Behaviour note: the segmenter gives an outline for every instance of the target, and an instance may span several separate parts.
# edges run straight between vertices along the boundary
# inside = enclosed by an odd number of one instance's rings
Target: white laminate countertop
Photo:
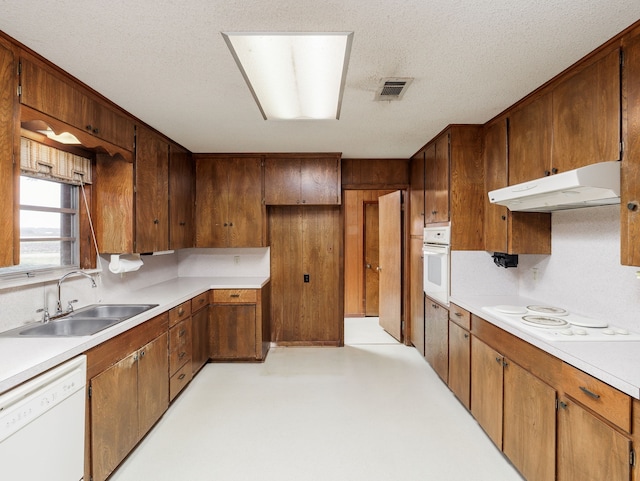
[[[525,306],[533,304],[545,305],[538,300],[515,296],[452,296],[450,301],[506,331],[524,340],[548,353],[635,398],[640,400],[640,341],[616,341],[612,342],[574,341],[544,341],[510,324],[503,322],[481,309],[486,306],[505,305]]]
[[[92,336],[31,338],[0,337],[0,394],[43,372],[80,354],[95,346],[124,332],[210,289],[260,289],[269,281],[269,277],[180,277],[112,298],[105,298],[103,303],[133,303],[156,304],[159,306],[99,332]]]

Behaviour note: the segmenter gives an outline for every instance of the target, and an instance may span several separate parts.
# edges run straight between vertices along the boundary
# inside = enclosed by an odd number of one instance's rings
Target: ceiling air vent
[[[381,83],[377,91],[376,90],[375,100],[380,101],[387,100],[385,101],[401,100],[408,87],[414,78],[387,78],[382,80]]]

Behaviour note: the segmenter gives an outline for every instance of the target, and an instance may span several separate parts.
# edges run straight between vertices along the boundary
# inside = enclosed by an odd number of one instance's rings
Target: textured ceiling
[[[0,29],[53,62],[193,152],[321,152],[342,152],[346,158],[408,158],[449,123],[483,123],[640,18],[640,0],[324,0],[273,0],[269,1],[221,0],[93,0],[0,0]],[[340,121],[264,121],[222,37],[220,31],[354,31],[354,37]],[[415,77],[402,101],[374,102],[374,93],[382,77]]]

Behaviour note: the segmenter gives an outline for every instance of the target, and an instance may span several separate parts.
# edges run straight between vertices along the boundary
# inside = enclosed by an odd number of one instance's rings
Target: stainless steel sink
[[[60,337],[89,336],[159,305],[157,304],[98,304],[88,306],[46,323],[21,327],[1,334],[2,337]]]
[[[68,314],[66,317],[75,318],[117,318],[123,320],[132,317],[152,308],[157,306],[157,304],[99,304],[88,306]]]
[[[34,337],[54,337],[89,336],[118,323],[125,319],[113,318],[96,318],[67,317],[57,320],[51,321],[47,323],[29,327],[19,331],[19,336]]]

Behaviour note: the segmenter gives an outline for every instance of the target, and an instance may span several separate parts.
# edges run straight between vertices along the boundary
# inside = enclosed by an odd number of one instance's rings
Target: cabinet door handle
[[[233,298],[238,298],[241,296],[238,294],[231,294],[230,297]]]
[[[580,390],[586,394],[594,399],[599,399],[600,397],[601,396],[595,393],[594,393],[585,387],[583,386],[579,386]]]
[[[468,339],[469,338],[469,334],[465,333],[464,336],[465,339]]]
[[[184,374],[183,372],[178,378],[179,380],[183,380],[186,376],[185,372]]]
[[[178,309],[178,315],[181,316],[183,315],[185,311],[184,310],[182,307]]]
[[[183,353],[182,351],[179,355],[179,358],[180,360],[184,358],[187,353],[183,351]]]
[[[567,409],[568,405],[565,403],[561,401],[560,400],[558,404],[559,406],[559,407],[563,409]]]
[[[455,316],[460,317],[462,317],[462,313],[458,312],[455,312]]]
[[[502,364],[502,359],[500,357],[496,357],[495,359],[497,363]]]
[[[144,357],[145,355],[145,351],[141,351],[140,354],[140,359]]]
[[[186,333],[186,329],[182,329],[181,331],[180,329],[179,336],[180,337],[181,337],[185,335]]]

